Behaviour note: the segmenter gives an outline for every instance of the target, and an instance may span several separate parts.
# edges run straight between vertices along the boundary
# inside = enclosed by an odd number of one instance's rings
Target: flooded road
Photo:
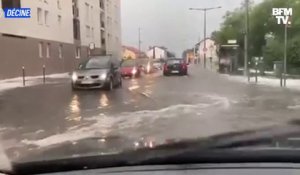
[[[102,138],[100,142],[109,140],[113,138],[126,139],[133,143],[134,141],[143,138],[149,139],[157,144],[162,143],[169,139],[184,139],[204,137],[234,131],[241,131],[249,129],[255,129],[285,123],[300,117],[300,92],[265,86],[251,85],[230,81],[227,77],[193,66],[190,70],[190,76],[178,76],[164,77],[161,72],[150,75],[145,75],[139,79],[125,79],[122,87],[110,92],[100,90],[84,91],[71,91],[70,79],[62,78],[54,79],[51,84],[20,88],[4,92],[0,97],[0,133],[2,140],[2,144],[11,159],[19,159],[22,155],[51,147],[67,142],[75,143],[79,140],[91,138]],[[116,141],[109,146],[118,149],[131,147]]]

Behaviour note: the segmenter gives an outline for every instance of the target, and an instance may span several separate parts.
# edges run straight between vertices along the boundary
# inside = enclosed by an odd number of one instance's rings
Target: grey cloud
[[[235,8],[239,7],[243,0],[122,0],[122,26],[123,44],[134,46],[138,46],[138,27],[142,27],[142,42],[143,40],[142,48],[145,49],[149,46],[154,45],[165,45],[170,51],[174,51],[179,57],[184,49],[193,47],[193,44],[197,42],[199,38],[203,39],[203,13],[199,11],[189,11],[189,7],[209,7],[222,6],[222,9],[213,10],[208,12],[207,17],[207,36],[209,36],[211,32],[219,28],[222,18],[226,11],[235,9]]]

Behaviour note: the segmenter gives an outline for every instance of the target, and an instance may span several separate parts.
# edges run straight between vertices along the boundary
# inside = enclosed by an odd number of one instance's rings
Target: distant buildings
[[[217,46],[214,40],[213,40],[209,38],[204,39],[206,40],[202,40],[198,43],[197,44],[198,49],[196,50],[198,51],[197,54],[198,54],[201,61],[202,62],[204,62],[204,54],[206,54],[207,62],[213,61],[212,62],[214,63],[219,61],[217,53]],[[206,50],[204,46],[204,45],[204,41],[206,41]]]
[[[206,67],[209,69],[217,70],[219,65],[219,60],[217,52],[218,47],[215,42],[215,41],[209,38],[204,39],[206,40],[202,40],[200,42],[195,44],[195,48],[191,49],[188,49],[183,52],[183,56],[186,60],[191,62],[194,63],[198,63],[198,62],[203,65],[204,63],[204,55],[206,55]],[[206,42],[206,50],[204,46],[204,45],[204,41]]]
[[[147,50],[146,55],[149,57],[147,58],[159,59],[163,59],[173,57],[175,57],[175,54],[167,50],[167,48],[160,46],[153,46],[155,47],[150,47],[148,51]]]
[[[186,59],[186,61],[190,63],[194,63],[196,58],[196,54],[195,49],[188,49],[184,51],[182,57],[182,58]]]
[[[141,52],[136,48],[128,46],[124,46],[122,47],[123,53],[123,59],[134,59],[141,58],[145,58],[147,57],[145,53],[143,52]]]
[[[0,79],[21,76],[20,70],[24,65],[27,75],[38,75],[42,73],[42,66],[45,65],[47,74],[71,71],[77,66],[79,62],[93,54],[110,54],[120,58],[122,57],[121,40],[121,33],[120,0],[0,0],[0,8],[31,8],[31,19],[9,19],[1,18],[0,25],[0,58],[1,62],[0,67]],[[95,47],[94,51],[89,49],[91,42]]]

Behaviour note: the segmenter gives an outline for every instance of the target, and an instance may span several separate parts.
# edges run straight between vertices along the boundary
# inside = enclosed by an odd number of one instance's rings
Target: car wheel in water
[[[110,91],[113,90],[113,81],[111,77],[109,80],[109,83],[107,85],[106,90]]]
[[[77,89],[72,83],[71,86],[72,91],[76,91]]]
[[[118,87],[122,87],[122,78],[121,76],[119,82]]]

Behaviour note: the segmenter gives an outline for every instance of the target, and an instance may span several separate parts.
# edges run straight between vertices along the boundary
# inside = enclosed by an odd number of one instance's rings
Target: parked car
[[[168,59],[164,65],[163,70],[163,74],[166,76],[173,74],[186,75],[188,74],[188,65],[184,59],[174,58],[170,58],[172,59]]]
[[[136,60],[124,60],[121,64],[121,73],[122,77],[140,77],[141,75],[141,70],[142,72],[141,67]]]
[[[79,64],[77,71],[76,69],[72,74],[72,87],[74,90],[77,89],[87,89],[104,88],[108,90],[112,90],[114,87],[118,87],[122,86],[122,80],[120,70],[120,62],[118,59],[114,58],[111,56],[94,56]]]

